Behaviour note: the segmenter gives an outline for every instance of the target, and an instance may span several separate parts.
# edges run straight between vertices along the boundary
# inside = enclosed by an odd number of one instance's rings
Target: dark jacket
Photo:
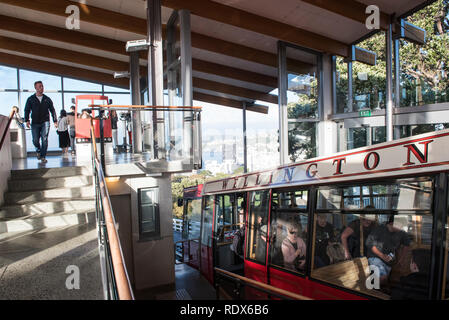
[[[428,300],[428,284],[429,278],[427,274],[418,272],[416,273],[412,273],[405,277],[401,277],[399,285],[392,288],[391,299],[394,300]]]
[[[116,129],[118,128],[117,124],[118,120],[118,117],[116,116],[114,117],[110,117],[111,119],[111,129]]]
[[[44,94],[41,103],[36,96],[36,94],[34,94],[28,98],[25,107],[25,121],[29,121],[31,111],[31,120],[32,124],[40,124],[46,122],[50,120],[49,113],[50,112],[53,118],[53,122],[57,122],[57,116],[52,101],[49,97]]]

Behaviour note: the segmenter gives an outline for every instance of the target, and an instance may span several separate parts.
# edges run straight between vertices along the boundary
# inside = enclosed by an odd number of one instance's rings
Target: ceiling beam
[[[274,104],[278,104],[278,96],[273,95],[262,92],[257,91],[239,87],[200,78],[192,78],[193,88],[198,88],[222,93],[253,100],[258,100]]]
[[[61,42],[109,52],[124,55],[128,55],[125,50],[125,42],[120,41],[80,32],[74,32],[66,29],[15,18],[0,15],[0,30],[4,30],[17,33],[21,33],[36,37],[48,39]],[[196,59],[192,59],[193,69],[197,71],[257,84],[274,88],[277,87],[277,78],[257,73]],[[147,60],[146,53],[142,51],[141,58]],[[274,62],[276,57],[269,58]]]
[[[43,72],[56,75],[68,77],[85,81],[95,82],[118,87],[129,89],[129,79],[114,79],[111,74],[88,70],[80,68],[34,59],[0,52],[0,64],[12,67],[31,70],[38,72]]]
[[[2,49],[40,56],[84,65],[113,71],[128,70],[128,63],[120,61],[83,53],[51,46],[44,45],[37,43],[1,36],[0,37],[0,48]]]
[[[368,17],[366,13],[366,9],[368,6],[364,4],[357,1],[351,0],[337,0],[339,1],[331,0],[300,0],[302,1],[325,10],[332,12],[339,15],[361,23],[365,24]],[[384,30],[388,29],[388,26],[390,18],[389,15],[383,12],[380,12],[380,27]]]
[[[212,74],[223,77],[241,81],[260,85],[265,86],[271,88],[277,88],[278,84],[277,77],[273,77],[249,71],[235,68],[223,65],[196,59],[192,59],[192,66],[194,71],[203,72],[203,73]]]
[[[75,1],[61,0],[0,0],[0,3],[9,4],[15,6],[38,11],[60,16],[67,17],[70,15],[65,13],[66,9],[69,5],[77,5],[80,9],[80,13],[81,29],[83,21],[84,22],[95,24],[140,34],[146,34],[147,23],[145,19],[135,18],[129,19],[130,16],[124,15],[120,13],[92,6]],[[144,2],[142,2],[142,8],[144,8]]]
[[[192,59],[192,67],[194,71],[202,72],[204,73],[213,74],[224,77],[242,81],[261,85],[266,86],[272,88],[276,88],[278,85],[277,77],[268,76],[262,74],[240,69],[227,66],[202,60],[196,59]]]
[[[114,79],[110,74],[78,68],[40,60],[0,52],[0,64],[12,67],[24,69],[67,77],[84,81],[94,82],[126,89],[129,89],[129,79],[124,78],[120,79]],[[196,92],[194,92],[193,96],[194,100],[236,108],[242,109],[242,101],[233,100]],[[254,106],[248,106],[246,110],[266,114],[268,113],[268,107],[256,105]]]
[[[206,0],[162,0],[162,5],[176,10],[185,9],[190,10],[192,14],[198,16],[262,34],[291,43],[306,47],[320,51],[345,57],[349,55],[348,45],[339,41],[299,28],[242,10],[215,2]]]
[[[1,49],[29,54],[78,64],[113,71],[123,71],[129,69],[129,63],[121,61],[75,51],[44,45],[37,43],[1,36],[0,37],[0,47]],[[141,72],[143,75],[146,71],[146,67],[141,67]]]
[[[125,48],[126,43],[120,41],[81,32],[75,32],[67,29],[39,23],[33,22],[26,20],[0,15],[0,29],[12,32],[25,34],[30,36],[39,37],[62,42],[110,52],[125,55],[127,55]]]
[[[147,34],[146,19],[142,19],[127,15],[78,3],[73,1],[63,0],[0,0],[0,3],[5,3],[16,6],[59,16],[66,17],[65,8],[69,5],[81,5],[80,15],[81,23],[84,21],[139,34],[146,36]],[[277,55],[272,53],[250,47],[192,32],[191,37],[192,47],[225,55],[277,68],[278,61]],[[289,64],[297,73],[307,73],[310,69],[311,65],[297,60],[289,60]],[[64,29],[64,34],[69,40],[79,36],[80,32]],[[59,29],[56,34],[62,34],[62,28],[54,27]],[[86,43],[93,43],[94,39],[90,38]],[[166,27],[167,26],[163,25],[164,39]],[[109,43],[113,47],[119,44]],[[96,15],[101,15],[98,20]],[[54,38],[57,35],[49,35]],[[48,31],[43,30],[47,35]],[[128,20],[130,24],[125,24]]]
[[[0,48],[5,50],[40,56],[42,57],[74,63],[86,66],[96,67],[112,71],[117,71],[128,70],[129,64],[121,61],[104,58],[99,56],[76,52],[76,54],[70,50],[43,45],[36,43],[0,36]],[[194,78],[193,83],[194,87],[218,92],[222,93],[235,95],[254,100],[260,100],[272,103],[277,103],[277,97],[266,93],[221,83],[198,78]],[[146,74],[146,68],[141,66],[141,75]],[[112,74],[109,76],[112,78]]]
[[[225,98],[207,94],[193,91],[193,99],[195,100],[213,104],[216,104],[239,109],[243,109],[243,101],[241,101]],[[246,107],[246,111],[251,111],[259,113],[268,114],[268,107],[261,105],[251,105]]]

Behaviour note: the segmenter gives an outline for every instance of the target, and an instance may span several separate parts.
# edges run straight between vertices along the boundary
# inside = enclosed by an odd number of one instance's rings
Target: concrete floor
[[[175,284],[172,286],[167,286],[145,290],[136,291],[135,296],[137,300],[212,300],[216,300],[216,295],[214,287],[201,275],[199,271],[185,264],[180,264],[175,266]]]
[[[49,229],[39,232],[30,232],[11,234],[0,240],[0,299],[39,300],[86,300],[103,299],[103,288],[101,280],[101,273],[98,247],[97,232],[95,224],[82,225],[55,229]],[[69,290],[66,286],[66,280],[73,272],[66,273],[67,267],[71,265],[77,266],[79,270],[79,280],[80,288]]]
[[[42,163],[38,160],[34,153],[30,153],[26,159],[13,159],[12,168],[14,170],[45,168],[67,167],[71,166],[84,165],[87,163],[77,163],[76,156],[69,155],[67,158],[63,158],[60,153],[56,152],[52,152],[46,156],[47,163]],[[141,155],[134,155],[131,153],[117,153],[111,158],[106,158],[106,164],[125,164],[132,163],[140,161],[149,161],[151,157],[147,154]]]

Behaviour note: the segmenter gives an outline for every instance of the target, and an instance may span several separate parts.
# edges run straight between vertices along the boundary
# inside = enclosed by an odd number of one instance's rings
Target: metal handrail
[[[281,298],[291,300],[313,300],[313,299],[282,289],[254,280],[250,279],[228,271],[215,267],[214,269],[216,274],[220,274],[234,281],[239,283],[239,284],[243,282],[244,284],[266,293]],[[217,295],[218,293],[218,287],[217,289]],[[218,284],[215,285],[218,286]]]
[[[18,114],[18,107],[16,106],[14,106],[11,111],[10,114],[7,125],[6,126],[3,133],[0,143],[0,150],[2,149],[4,141],[8,132],[11,122],[15,114]]]
[[[164,109],[162,110],[183,111],[201,111],[203,107],[193,106],[158,106],[136,105],[100,105],[92,104],[88,106],[91,108],[101,108],[126,109],[144,109],[153,110],[151,109],[159,110]]]
[[[94,131],[93,122],[91,122],[91,129],[93,166],[96,182],[101,200],[102,211],[104,219],[104,222],[98,214],[96,219],[99,219],[99,225],[104,225],[107,231],[107,239],[104,244],[108,247],[108,251],[111,259],[114,278],[112,280],[115,286],[114,290],[116,290],[118,298],[121,300],[134,300],[134,296],[128,274],[126,270],[126,265],[120,243],[110,199],[107,188],[102,166],[98,157]]]

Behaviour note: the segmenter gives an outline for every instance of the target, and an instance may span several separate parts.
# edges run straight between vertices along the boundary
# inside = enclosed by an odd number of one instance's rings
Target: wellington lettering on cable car
[[[324,182],[332,182],[358,180],[376,177],[403,175],[436,171],[449,170],[449,130],[444,130],[367,147],[356,149],[326,157],[317,158],[284,166],[271,170],[262,171],[205,183],[203,190],[203,194],[249,190],[298,185],[305,185]]]

